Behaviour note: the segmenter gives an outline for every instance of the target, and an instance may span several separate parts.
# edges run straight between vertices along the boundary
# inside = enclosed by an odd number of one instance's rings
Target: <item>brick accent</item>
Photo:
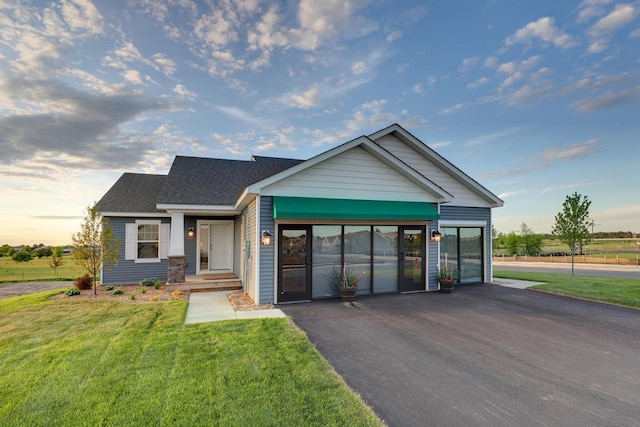
[[[185,266],[186,268],[185,256],[168,256],[168,283],[185,283]]]

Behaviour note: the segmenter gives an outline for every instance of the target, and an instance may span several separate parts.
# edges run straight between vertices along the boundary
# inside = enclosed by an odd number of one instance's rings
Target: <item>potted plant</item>
[[[341,272],[337,275],[338,283],[338,287],[342,302],[352,302],[355,298],[358,283],[365,274],[363,271],[358,277],[352,270],[348,269],[346,263],[342,267]]]
[[[450,293],[453,291],[454,285],[457,279],[457,269],[449,266],[444,266],[439,269],[438,274],[438,279],[440,286],[440,292]]]

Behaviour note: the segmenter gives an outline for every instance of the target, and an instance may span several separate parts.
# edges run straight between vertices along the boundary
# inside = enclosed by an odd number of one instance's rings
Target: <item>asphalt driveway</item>
[[[358,307],[350,306],[335,299],[280,307],[302,328],[323,355],[384,421],[393,426],[640,426],[640,311],[493,285],[459,286],[453,294],[431,293],[358,297]]]

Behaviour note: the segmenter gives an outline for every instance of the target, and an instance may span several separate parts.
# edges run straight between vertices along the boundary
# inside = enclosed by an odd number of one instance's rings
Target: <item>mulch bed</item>
[[[157,290],[152,286],[148,286],[145,293],[142,293],[142,289],[140,285],[115,285],[113,290],[107,290],[102,286],[97,286],[97,296],[94,292],[93,288],[88,290],[82,290],[80,295],[68,296],[64,294],[54,295],[51,299],[59,300],[64,299],[74,300],[95,299],[104,299],[117,301],[125,303],[146,303],[175,300],[189,300],[190,290],[179,291],[172,293],[166,290],[164,285]],[[226,293],[231,305],[235,311],[246,311],[268,309],[274,308],[273,304],[256,304],[250,296],[240,291]],[[113,294],[116,289],[120,289],[124,292],[121,294]],[[132,299],[132,295],[135,295],[135,299]]]

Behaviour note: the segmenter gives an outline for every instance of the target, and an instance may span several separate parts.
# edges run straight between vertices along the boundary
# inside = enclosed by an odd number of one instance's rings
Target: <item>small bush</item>
[[[64,294],[68,296],[72,296],[81,294],[81,291],[76,287],[72,287],[70,288],[69,288],[64,291]]]
[[[150,301],[158,301],[160,300],[160,296],[158,295],[154,295],[149,298]]]
[[[155,278],[144,278],[138,283],[142,286],[152,286],[156,283],[157,279]]]
[[[182,291],[178,289],[176,289],[176,290],[172,292],[172,299],[177,300],[179,300],[180,299],[182,295]]]
[[[84,274],[86,275],[77,278],[74,284],[79,290],[84,290],[91,289],[91,287],[93,283],[93,279],[88,274]]]
[[[113,291],[113,295],[120,295],[124,293],[125,292],[121,289],[116,289]]]
[[[133,300],[137,299],[136,298],[136,296],[135,292],[132,292],[130,295],[130,299]]]
[[[156,290],[161,289],[159,288],[163,285],[162,284],[159,280],[156,280],[153,285]]]
[[[147,286],[143,285],[141,285],[141,293],[144,294],[145,294],[147,290]]]
[[[104,286],[104,290],[107,291],[112,291],[114,288],[114,286],[108,285],[106,286]]]

